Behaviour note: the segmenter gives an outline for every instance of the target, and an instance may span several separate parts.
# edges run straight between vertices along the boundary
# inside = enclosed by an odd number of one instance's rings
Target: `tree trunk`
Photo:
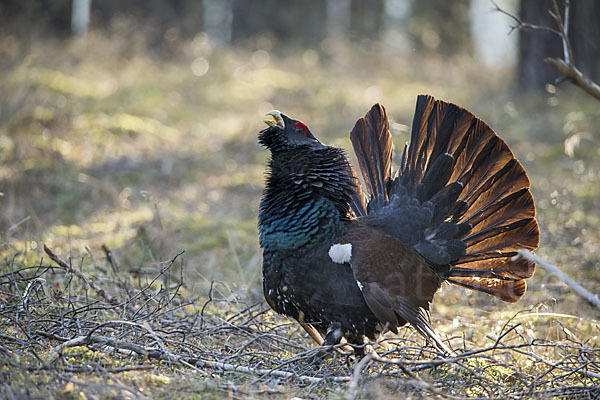
[[[91,0],[73,0],[72,5],[71,30],[75,36],[85,36],[87,33],[90,20]]]
[[[562,57],[562,46],[560,37],[553,33],[541,30],[520,30],[519,35],[518,74],[518,81],[519,89],[523,91],[538,91],[544,88],[546,84],[555,80],[559,75],[552,67],[542,61],[548,57]],[[547,27],[556,28],[556,23],[549,12],[552,8],[552,0],[521,0],[520,5],[519,18],[526,23]]]
[[[594,0],[572,0],[571,3],[570,33],[569,33],[574,55],[574,63],[583,73],[596,82],[600,82],[600,1]]]
[[[350,4],[350,27],[351,37],[354,39],[377,39],[382,31],[383,29],[383,23],[385,16],[385,5],[384,0],[352,0]]]
[[[472,47],[469,16],[470,0],[441,1],[431,0],[412,0],[412,14],[409,23],[409,33],[414,46],[418,50],[431,51],[435,53],[450,56],[471,51]]]
[[[253,1],[243,0],[233,0],[232,44],[239,43],[261,34],[272,34],[274,38],[286,44],[292,43],[307,46],[317,45],[326,35],[327,4],[325,0],[316,0],[308,2],[304,0],[257,0]]]
[[[540,30],[521,30],[519,40],[518,85],[522,91],[540,90],[548,83],[553,83],[560,76],[558,72],[542,60],[548,57],[556,57],[563,58],[563,50],[562,39],[556,34]],[[600,13],[600,2],[593,0],[570,1],[569,38],[574,52],[574,64],[591,79],[596,80],[600,79]],[[527,23],[559,29],[555,20],[550,14],[552,7],[552,0],[522,0],[520,4],[520,19]],[[564,18],[564,1],[559,0],[558,3],[562,18]]]

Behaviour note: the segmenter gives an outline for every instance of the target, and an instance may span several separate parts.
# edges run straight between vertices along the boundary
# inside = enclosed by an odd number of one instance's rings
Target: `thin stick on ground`
[[[529,250],[521,249],[513,259],[516,260],[521,257],[533,262],[566,284],[577,294],[596,307],[600,308],[600,300],[597,295],[590,292],[578,283],[564,273],[557,267],[538,256],[534,254]]]
[[[45,245],[44,246],[44,250],[49,257],[57,264],[68,272],[73,274],[79,278],[87,284],[91,288],[104,300],[108,303],[114,306],[118,306],[120,302],[114,297],[108,294],[108,293],[80,271],[76,269],[72,268],[72,266],[58,257],[54,252]]]

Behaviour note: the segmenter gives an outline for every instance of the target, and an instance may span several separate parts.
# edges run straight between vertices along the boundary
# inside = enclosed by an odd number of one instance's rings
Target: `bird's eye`
[[[307,136],[307,128],[305,124],[301,122],[296,122],[294,125],[296,132],[303,135]]]

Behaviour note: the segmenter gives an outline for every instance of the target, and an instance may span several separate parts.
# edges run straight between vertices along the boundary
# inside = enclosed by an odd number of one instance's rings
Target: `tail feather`
[[[500,219],[505,220],[510,216],[518,215],[535,217],[535,209],[533,206],[533,199],[530,192],[527,188],[523,188],[505,197],[499,195],[495,196],[486,203],[479,209],[472,212],[470,216],[462,221],[470,224],[474,227],[484,220],[487,225],[496,224]]]
[[[483,278],[457,277],[446,280],[449,282],[449,283],[493,296],[507,302],[516,302],[522,298],[526,291],[527,286],[525,280],[506,280],[491,278],[481,279]]]
[[[454,223],[470,224],[471,230],[461,232],[466,248],[465,255],[452,262],[448,282],[492,295],[507,301],[516,301],[525,293],[526,285],[523,279],[533,275],[534,267],[531,263],[511,260],[518,249],[524,248],[533,250],[538,246],[539,232],[535,216],[535,208],[529,188],[529,181],[524,170],[504,141],[500,138],[482,121],[467,111],[456,106],[426,98],[422,101],[434,103],[431,107],[422,104],[416,109],[431,110],[429,116],[424,115],[414,120],[430,122],[431,126],[426,129],[419,125],[420,132],[428,132],[428,140],[437,133],[435,144],[429,154],[414,156],[415,159],[429,158],[428,168],[433,172],[440,157],[447,153],[454,157],[452,172],[448,174],[447,182],[460,182],[463,190],[446,217]],[[440,184],[438,180],[427,192],[434,193]],[[427,148],[421,144],[419,148],[423,151]],[[444,173],[439,180],[447,179]],[[428,183],[424,177],[420,183]]]
[[[400,172],[401,172],[403,186],[409,187],[415,183],[420,181],[423,175],[422,164],[423,156],[427,154],[427,149],[429,145],[432,132],[430,120],[437,115],[436,103],[428,100],[431,98],[427,96],[418,96],[416,109],[411,132],[410,145],[407,151],[407,158],[405,166]]]
[[[486,249],[489,248],[490,244],[485,242],[489,240],[497,242],[501,239],[500,235],[506,232],[515,230],[530,223],[530,219],[523,219],[509,224],[497,226],[492,226],[485,229],[462,240],[468,245],[468,250],[475,250],[477,246],[484,245]],[[514,239],[515,232],[511,232],[511,239]],[[519,242],[520,246],[523,243]]]
[[[466,181],[469,174],[473,174],[474,170],[479,168],[482,159],[480,155],[489,152],[496,141],[495,134],[489,129],[483,129],[483,122],[477,119],[474,116],[463,117],[464,120],[471,118],[468,124],[468,128],[455,138],[449,152],[455,155],[456,161],[453,174],[450,180]],[[470,190],[470,185],[465,185],[466,193]],[[465,126],[468,121],[464,121]]]
[[[353,176],[356,183],[355,189],[351,196],[351,211],[350,216],[355,218],[360,217],[367,215],[367,209],[365,196],[362,190],[359,179],[351,165],[348,169],[348,173]]]
[[[429,96],[418,96],[409,146],[404,148],[397,179],[391,179],[391,137],[387,129],[387,121],[384,108],[377,104],[355,127],[351,135],[371,199],[382,196],[387,200],[395,196],[414,196],[423,207],[433,207],[429,219],[415,223],[415,227],[427,225],[424,229],[421,242],[412,244],[426,258],[438,260],[447,259],[452,267],[445,276],[450,283],[488,294],[506,301],[516,301],[525,293],[526,285],[523,279],[533,275],[535,265],[521,260],[511,261],[516,251],[522,248],[533,250],[539,243],[539,232],[535,216],[535,207],[529,188],[529,180],[523,168],[503,140],[485,123],[466,110],[453,104],[437,101]],[[414,213],[414,203],[404,200],[392,204],[399,204],[397,213]],[[457,246],[457,241],[463,244],[464,252]]]
[[[521,249],[525,249],[532,250],[537,247],[538,243],[536,236],[538,229],[535,219],[525,219],[514,223],[496,228],[486,234],[476,235],[480,240],[471,240],[467,242],[467,254],[459,260],[453,264],[468,262],[470,256],[477,256],[481,254],[491,254],[495,257],[499,253],[515,252]]]
[[[497,255],[486,253],[479,254],[479,257],[474,256],[470,256],[469,260],[461,263],[454,264],[450,272],[450,277],[492,277],[511,280],[518,279],[526,279],[533,275],[535,268],[534,264],[525,260],[512,261],[512,257],[519,253],[515,252],[505,252]]]
[[[491,237],[497,234],[501,233],[501,229],[508,230],[515,229],[522,225],[529,223],[535,218],[535,210],[531,193],[526,189],[522,189],[492,203],[488,202],[485,206],[468,218],[463,223],[471,224],[471,233],[462,239],[470,246],[473,246],[485,238]],[[525,245],[531,241],[531,246],[537,246],[537,241],[535,231],[533,235]]]
[[[417,187],[417,195],[422,201],[430,198],[442,190],[446,185],[451,173],[454,160],[453,156],[447,153],[446,153],[439,156],[426,171],[421,183]]]
[[[433,162],[441,155],[446,153],[450,143],[453,138],[453,134],[457,120],[461,115],[460,110],[455,104],[444,104],[438,103],[437,109],[443,116],[436,115],[436,122],[439,122],[439,126],[435,127],[436,135],[434,144],[429,156],[430,162],[428,165],[428,171],[433,161]]]
[[[382,197],[388,199],[386,186],[391,176],[391,160],[393,144],[391,138],[386,111],[383,106],[376,104],[371,109],[365,116],[357,121],[350,135],[353,146],[358,158],[361,171],[364,178],[368,194],[373,198]]]
[[[506,194],[510,194],[521,189],[529,187],[529,182],[526,176],[522,175],[524,171],[515,158],[506,163],[503,167],[492,174],[491,172],[486,176],[479,179],[476,186],[472,186],[469,192],[465,194],[461,199],[470,205],[469,210],[475,211],[479,210],[492,199],[501,197]],[[466,186],[469,182],[463,183]]]

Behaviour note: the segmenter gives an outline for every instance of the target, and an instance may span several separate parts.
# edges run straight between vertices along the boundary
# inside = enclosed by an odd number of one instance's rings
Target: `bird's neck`
[[[350,197],[357,183],[349,172],[349,165],[342,150],[331,147],[327,147],[318,151],[306,149],[295,149],[291,151],[273,153],[269,163],[265,189],[261,203],[259,217],[260,242],[263,249],[284,252],[294,252],[312,249],[332,240],[344,232],[343,220],[348,218]]]

